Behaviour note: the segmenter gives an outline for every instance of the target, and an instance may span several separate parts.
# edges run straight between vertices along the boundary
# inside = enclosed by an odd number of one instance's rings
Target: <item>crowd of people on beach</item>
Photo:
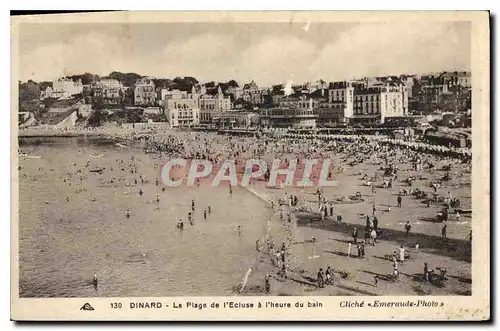
[[[335,207],[337,203],[352,203],[354,207],[368,199],[372,206],[371,215],[365,215],[365,227],[352,226],[351,239],[347,244],[345,256],[363,259],[367,256],[367,246],[375,246],[386,237],[379,218],[381,214],[391,214],[391,208],[406,208],[406,199],[413,197],[422,201],[424,206],[440,205],[444,210],[437,216],[442,223],[440,237],[445,241],[448,236],[448,221],[454,214],[457,221],[467,210],[461,209],[461,201],[449,192],[444,196],[439,193],[446,187],[471,184],[461,180],[462,174],[453,172],[454,166],[464,166],[466,173],[471,171],[471,159],[467,153],[456,153],[443,149],[428,149],[422,146],[395,145],[383,140],[365,139],[359,136],[355,139],[314,139],[291,135],[278,137],[269,136],[259,137],[239,137],[198,132],[180,132],[175,133],[161,132],[161,134],[136,135],[130,141],[130,145],[139,147],[156,159],[155,167],[159,167],[164,157],[182,157],[188,159],[201,159],[217,162],[228,159],[241,163],[250,158],[262,159],[268,162],[277,158],[288,164],[291,158],[296,158],[300,167],[307,158],[325,159],[332,155],[341,155],[341,162],[333,165],[328,177],[335,173],[343,173],[347,168],[366,163],[378,165],[378,171],[374,173],[358,172],[361,185],[371,188],[371,196],[358,192],[352,197],[328,197],[321,188],[316,189],[317,206],[287,191],[281,181],[282,197],[268,201],[285,226],[281,245],[276,245],[275,240],[268,235],[264,242],[272,264],[276,269],[276,276],[286,280],[293,267],[291,248],[296,211],[307,210],[315,214],[319,224],[325,224],[325,220],[332,219],[338,226],[348,221]],[[143,185],[149,182],[145,175],[138,173],[138,159],[117,159],[113,167],[92,169],[88,161],[85,166],[75,165],[75,173],[63,176],[70,186],[73,178],[80,178],[83,170],[113,174],[101,179],[101,185],[122,185],[138,188],[137,192],[140,196],[144,194]],[[379,211],[376,206],[377,190],[392,190],[396,183],[400,183],[401,188],[395,199],[395,205]],[[403,244],[391,257],[392,271],[388,274],[392,280],[399,280],[399,266],[408,258],[408,251]],[[433,172],[439,163],[445,174],[438,180],[430,180],[424,176],[406,175],[406,171],[399,169],[398,164],[410,164],[412,170]],[[316,275],[316,286],[321,287],[334,283],[334,270],[329,266],[319,269]],[[437,278],[426,262],[422,275],[424,281],[445,277],[446,272],[439,271]],[[188,223],[193,226],[196,204],[193,199],[190,204],[190,210],[186,216]],[[402,228],[404,239],[412,235],[412,223],[406,220]],[[271,293],[272,274],[266,274],[264,281],[265,293]],[[203,210],[203,219],[208,219],[212,213],[211,205],[206,205]],[[184,230],[184,218],[180,218],[176,224],[177,229]],[[256,242],[256,250],[262,253],[261,237]],[[418,182],[426,182],[427,190],[414,186]],[[160,196],[158,191],[155,202],[159,211]],[[124,217],[129,218],[134,211],[127,209]],[[373,286],[378,286],[380,277],[376,275]],[[242,237],[242,226],[238,226],[237,235]],[[229,195],[233,194],[232,185],[227,186]],[[310,238],[307,242],[316,244],[316,238]],[[269,177],[268,173],[258,180],[264,181]],[[164,191],[156,177],[155,184]],[[466,238],[472,241],[472,230]],[[97,273],[94,280],[97,285]],[[354,256],[353,249],[358,250]],[[415,250],[419,247],[417,242]]]
[[[454,176],[451,170],[457,165],[464,165],[467,172],[471,171],[469,154],[436,148],[429,149],[422,146],[408,146],[394,145],[386,141],[356,138],[356,144],[350,139],[323,140],[305,139],[298,137],[244,137],[240,137],[186,133],[182,140],[174,137],[164,138],[161,144],[148,142],[148,148],[154,147],[157,152],[167,151],[162,145],[176,146],[176,152],[186,158],[199,158],[217,162],[229,158],[239,162],[245,158],[256,158],[263,159],[280,158],[286,165],[291,157],[297,157],[299,164],[308,157],[326,158],[330,154],[343,155],[342,164],[333,165],[333,172],[344,172],[346,165],[351,167],[369,162],[380,166],[381,173],[359,173],[363,185],[371,187],[372,213],[365,216],[364,236],[360,235],[358,228],[354,227],[351,234],[352,238],[347,247],[347,257],[366,258],[367,245],[376,246],[379,241],[384,238],[384,229],[380,227],[378,212],[391,213],[391,207],[378,211],[375,202],[378,189],[392,189],[396,181],[404,184],[397,195],[394,208],[405,208],[405,197],[413,197],[425,201],[424,206],[442,205],[445,215],[437,214],[442,223],[440,236],[444,241],[447,237],[447,220],[453,215],[460,221],[460,200],[452,196],[450,192],[445,196],[438,194],[441,188],[448,185],[468,185],[460,182],[460,174]],[[271,207],[278,212],[280,220],[291,225],[295,211],[306,207],[308,201],[301,201],[297,195],[285,193],[282,198],[271,200]],[[340,224],[344,221],[343,216],[335,212],[335,204],[346,200],[344,196],[333,202],[319,187],[316,192],[318,203],[316,207],[309,204],[308,209],[316,213],[321,223],[330,217]],[[276,275],[281,278],[286,278],[290,270],[290,252],[284,242],[277,250],[274,240],[267,238],[266,243],[270,258],[277,271]],[[426,186],[433,190],[429,192],[414,186],[415,182],[428,180],[425,176],[407,176],[399,169],[397,164],[410,164],[413,171],[426,170],[432,172],[440,162],[445,173],[440,180],[429,182]],[[408,255],[406,248],[402,245],[392,256],[392,270],[387,277],[395,281],[399,279],[399,267]],[[334,271],[329,266],[318,271],[316,282],[319,287],[333,283]],[[412,224],[406,221],[402,229],[405,238],[411,237]],[[422,274],[423,281],[430,281],[432,273],[427,266]],[[269,293],[272,275],[267,274],[265,278],[265,289]],[[358,191],[355,197],[349,198],[354,202],[367,199]],[[293,240],[290,227],[288,227],[286,236],[289,247]],[[256,239],[256,249],[261,252],[260,239]],[[377,285],[381,277],[376,276],[373,283]],[[353,247],[357,250],[357,255],[352,254]],[[282,182],[278,188],[284,189]],[[316,242],[313,237],[309,242]],[[472,238],[471,230],[468,238]],[[420,246],[416,243],[415,250]]]

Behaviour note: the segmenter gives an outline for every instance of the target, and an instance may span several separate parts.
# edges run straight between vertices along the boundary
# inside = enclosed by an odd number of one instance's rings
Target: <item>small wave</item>
[[[38,159],[42,157],[43,156],[33,156],[26,154],[19,154],[19,156],[20,156],[32,159]]]

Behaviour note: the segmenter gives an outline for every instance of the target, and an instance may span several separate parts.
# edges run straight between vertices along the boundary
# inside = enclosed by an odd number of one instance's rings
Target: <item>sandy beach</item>
[[[356,157],[350,150],[345,153],[322,152],[334,161],[336,186],[323,188],[323,194],[333,206],[334,214],[320,221],[316,212],[303,210],[317,204],[316,188],[269,188],[262,180],[245,187],[235,187],[230,195],[227,186],[214,188],[209,186],[168,188],[164,191],[154,183],[159,176],[159,166],[168,154],[146,154],[138,147],[145,144],[134,139],[124,148],[101,138],[49,138],[55,141],[33,145],[22,138],[22,153],[40,158],[20,157],[20,220],[21,296],[144,296],[148,295],[169,296],[190,293],[201,295],[264,295],[264,277],[270,275],[271,295],[417,295],[471,295],[470,242],[467,238],[471,227],[470,214],[448,221],[447,239],[441,239],[442,224],[435,216],[443,207],[442,203],[428,206],[413,196],[403,196],[401,209],[397,207],[396,199],[399,192],[408,189],[405,179],[414,176],[412,188],[431,192],[430,182],[440,179],[447,172],[452,173],[453,179],[442,184],[437,193],[459,198],[463,209],[471,208],[470,175],[466,165],[450,159],[438,160],[433,169],[413,170],[407,160],[393,157],[391,163],[398,166],[398,179],[391,188],[378,187],[384,183],[379,175],[374,194],[360,174],[382,175],[381,164],[366,157],[364,161],[351,166],[349,161]],[[156,142],[170,135],[184,142],[185,152],[199,150],[203,142],[210,142],[210,146],[221,158],[234,157],[237,149],[239,160],[253,156],[258,142],[253,138],[230,137],[204,133],[165,131],[154,134]],[[365,258],[358,258],[355,245],[348,258],[346,249],[356,226],[363,241],[366,215],[371,215],[374,200],[382,233],[375,247],[367,243]],[[287,277],[283,278],[267,246],[267,240],[274,241],[277,248],[284,243],[287,248]],[[439,286],[420,280],[425,261],[432,268],[447,268],[446,285]],[[409,256],[399,267],[400,275],[396,282],[391,279],[392,255],[402,244]],[[334,283],[321,289],[316,282],[316,272],[329,266],[334,270]],[[292,149],[283,152],[269,144],[261,158],[267,159],[292,157],[296,152]],[[271,205],[286,195],[297,195],[299,203],[295,207]],[[186,219],[192,199],[196,201],[195,222],[191,227]],[[99,273],[101,280],[97,292],[91,287],[92,273]],[[183,232],[174,228],[180,217],[187,223]],[[69,276],[61,273],[69,263],[76,274]],[[412,226],[411,233],[406,239],[404,225],[409,220]],[[205,220],[203,215],[209,204],[214,212]],[[290,221],[279,218],[282,213],[291,213]],[[350,197],[361,194],[361,201],[353,201]],[[300,143],[290,141],[288,145],[300,148]],[[74,251],[68,249],[70,241],[76,244]],[[342,223],[338,224],[336,215],[342,215]],[[102,174],[89,171],[103,168]],[[123,216],[128,208],[131,218]],[[33,289],[34,283],[45,285]],[[444,166],[451,166],[447,171],[440,170]],[[255,251],[258,239],[260,252]],[[118,137],[116,132],[108,137]],[[106,238],[116,238],[107,243]],[[379,280],[375,286],[375,275]]]

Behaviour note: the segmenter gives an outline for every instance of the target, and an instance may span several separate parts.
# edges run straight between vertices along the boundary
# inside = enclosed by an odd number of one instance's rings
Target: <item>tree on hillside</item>
[[[121,82],[124,86],[129,87],[133,87],[138,79],[140,79],[144,76],[134,73],[123,73],[114,71],[107,76],[111,79],[115,79]]]
[[[48,81],[43,81],[38,83],[39,89],[41,91],[45,91],[49,85],[52,89],[52,82]]]
[[[121,101],[122,107],[128,107],[134,105],[134,89],[132,88],[128,88],[123,92],[123,96],[121,96],[121,97],[122,103]]]
[[[66,77],[74,81],[82,80],[81,81],[84,86],[85,85],[90,85],[100,80],[100,78],[98,75],[94,75],[90,73],[85,73],[81,75],[76,75],[68,76]]]
[[[33,101],[40,98],[40,89],[38,85],[38,84],[31,80],[28,80],[28,82],[19,84],[19,105]]]
[[[192,87],[198,84],[199,83],[195,78],[191,77],[176,77],[175,79],[174,77],[172,88],[174,89],[178,89],[182,91],[191,91]]]
[[[189,84],[194,85],[200,84],[199,83],[199,82],[196,78],[188,76],[187,76],[183,78],[185,79],[183,80],[186,80]]]
[[[236,88],[240,86],[238,84],[235,80],[231,80],[227,82],[227,85],[230,87]]]
[[[279,84],[277,85],[273,85],[272,88],[272,94],[280,94],[283,90],[284,87],[283,84]]]
[[[160,78],[162,79],[153,79],[153,81],[155,85],[155,87],[164,88],[169,88],[173,85],[173,81],[170,79],[166,79]]]
[[[216,90],[215,88],[215,93],[218,93],[218,88],[220,87],[223,93],[226,93],[227,89],[228,91],[229,85],[226,83],[219,83],[217,86]]]

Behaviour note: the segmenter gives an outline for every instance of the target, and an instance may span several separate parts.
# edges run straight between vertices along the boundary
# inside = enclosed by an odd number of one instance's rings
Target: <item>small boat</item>
[[[96,158],[98,158],[104,156],[104,154],[100,154],[96,155],[94,154],[90,154],[89,157]]]
[[[123,148],[129,147],[128,146],[118,143],[114,144],[118,147]]]
[[[104,171],[104,168],[100,169],[95,169],[89,170],[90,172],[101,173]]]

